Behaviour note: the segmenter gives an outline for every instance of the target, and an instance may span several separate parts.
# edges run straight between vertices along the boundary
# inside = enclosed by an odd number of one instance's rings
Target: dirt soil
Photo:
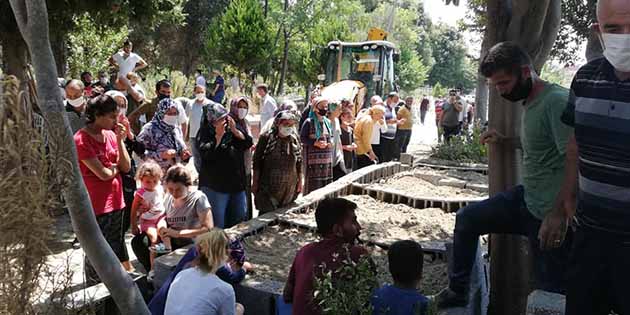
[[[427,169],[415,169],[415,170],[399,173],[391,177],[370,185],[369,187],[383,189],[396,190],[410,196],[418,198],[441,199],[445,200],[475,198],[487,197],[487,193],[465,188],[460,188],[438,183],[439,179],[462,182],[469,184],[478,184],[487,185],[487,180],[484,175],[479,174],[472,172],[446,171],[439,171]]]
[[[363,230],[361,234],[360,239],[388,245],[398,240],[411,239],[419,242],[438,241],[448,241],[452,240],[455,221],[455,213],[446,213],[442,210],[434,208],[422,209],[413,208],[403,204],[390,204],[379,201],[367,195],[351,195],[343,197],[358,204],[356,214]],[[315,227],[314,210],[304,213],[292,213],[284,215],[284,219],[288,221]]]
[[[296,253],[300,248],[308,243],[319,240],[317,235],[302,229],[285,227],[278,225],[267,227],[264,232],[245,238],[243,243],[249,260],[256,266],[255,272],[247,276],[257,280],[272,280],[284,283],[288,277],[289,271]],[[429,257],[425,258],[423,277],[421,284],[421,291],[425,294],[433,294],[445,287],[448,283],[446,262],[438,261],[432,262]],[[381,284],[392,282],[388,267],[387,252],[377,247],[370,247],[369,250],[373,259],[377,265],[378,277]]]

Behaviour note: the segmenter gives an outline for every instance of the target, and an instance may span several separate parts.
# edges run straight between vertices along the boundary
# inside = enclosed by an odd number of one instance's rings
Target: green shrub
[[[480,126],[476,125],[475,126],[471,135],[461,135],[454,137],[452,137],[449,143],[443,142],[432,149],[431,157],[446,160],[470,163],[487,163],[487,146],[480,144],[480,136],[482,131]]]

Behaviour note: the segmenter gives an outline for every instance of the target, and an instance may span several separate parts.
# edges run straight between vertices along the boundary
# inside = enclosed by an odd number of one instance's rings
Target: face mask
[[[205,94],[203,93],[197,93],[196,95],[195,93],[196,100],[201,101],[205,99]]]
[[[321,116],[326,116],[328,112],[328,110],[326,109],[318,109],[318,114]]]
[[[126,116],[127,110],[127,108],[119,108],[119,115]]]
[[[158,93],[157,98],[158,96],[158,100],[162,100],[170,97],[169,95],[165,95],[165,94]]]
[[[165,123],[171,126],[176,127],[178,126],[178,116],[176,115],[171,116],[167,115],[166,115],[163,120]]]
[[[247,108],[239,108],[238,111],[238,118],[242,120],[243,119],[247,116],[248,110]]]
[[[69,99],[67,100],[70,105],[76,108],[80,107],[81,106],[85,103],[85,101],[84,97],[79,97],[79,98],[71,100]]]
[[[526,99],[529,95],[532,89],[533,84],[531,78],[523,79],[522,75],[519,75],[519,79],[518,81],[510,93],[504,94],[500,96],[511,102],[517,102]]]
[[[294,129],[293,127],[289,127],[283,126],[285,127],[280,127],[278,131],[280,136],[282,137],[286,137],[290,135],[293,131]]]
[[[99,81],[101,84],[102,85],[106,85],[108,84],[108,80],[105,78],[100,78]]]
[[[618,34],[602,33],[601,38],[604,48],[603,54],[605,57],[612,65],[615,69],[621,72],[630,72],[630,34]]]

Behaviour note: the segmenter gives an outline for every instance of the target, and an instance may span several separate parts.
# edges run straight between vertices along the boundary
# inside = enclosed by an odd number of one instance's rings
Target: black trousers
[[[151,269],[150,258],[150,254],[149,247],[151,244],[146,234],[142,233],[134,237],[131,242],[132,249],[138,260],[142,264],[146,271],[148,271]],[[171,238],[172,251],[186,246],[193,243],[193,240],[189,238]]]
[[[400,156],[399,151],[400,149],[395,138],[394,139],[390,139],[382,137],[381,136],[380,143],[381,141],[382,159],[378,159],[382,162],[387,162],[391,161],[395,159]]]
[[[357,155],[357,165],[356,169],[360,169],[367,166],[374,165],[374,162],[370,160],[368,156],[364,155]]]
[[[124,222],[123,223],[124,214],[124,210],[114,210],[116,211],[96,216],[97,223],[105,239],[113,251],[121,262],[129,260],[128,253],[126,248],[123,228]],[[100,279],[86,255],[84,261],[84,267],[86,279],[86,284],[89,286],[99,283]]]
[[[566,315],[608,315],[613,311],[617,314],[630,314],[630,235],[622,235],[606,232],[583,226],[579,226],[576,231],[568,267],[568,280],[566,306]]]
[[[460,126],[458,125],[456,126],[443,126],[443,136],[446,143],[449,143],[451,138],[454,136],[455,136],[459,135],[460,131]]]
[[[341,163],[338,164],[333,167],[333,180],[335,181],[342,177],[346,175],[346,173],[342,170],[341,165]]]

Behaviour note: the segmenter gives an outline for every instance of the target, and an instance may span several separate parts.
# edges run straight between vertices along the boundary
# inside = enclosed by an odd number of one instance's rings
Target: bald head
[[[599,26],[599,31],[603,33],[624,34],[630,34],[630,0],[598,0],[597,5],[597,18]]]
[[[66,98],[69,99],[74,99],[78,98],[83,95],[84,89],[85,87],[82,81],[74,79],[73,79],[66,84],[65,88]]]

